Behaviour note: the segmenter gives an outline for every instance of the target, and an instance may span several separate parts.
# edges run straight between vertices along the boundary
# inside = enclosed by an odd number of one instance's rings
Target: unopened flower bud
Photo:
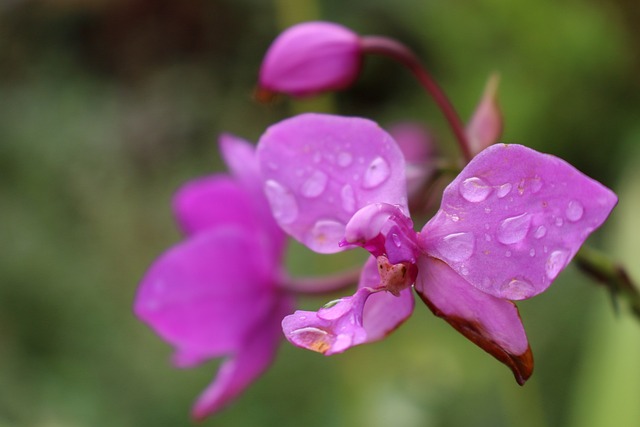
[[[300,97],[307,96],[326,91],[343,89],[351,85],[359,73],[361,65],[361,53],[360,40],[357,34],[343,26],[326,22],[306,22],[291,27],[278,36],[267,52],[261,66],[259,80],[261,89]]]

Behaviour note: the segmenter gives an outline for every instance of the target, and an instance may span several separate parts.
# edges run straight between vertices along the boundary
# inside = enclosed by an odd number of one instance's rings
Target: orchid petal
[[[414,263],[420,250],[418,243],[417,235],[413,228],[412,220],[404,214],[400,207],[384,203],[374,203],[364,207],[354,214],[345,227],[345,236],[344,243],[358,245],[366,249],[374,256],[386,255],[392,264],[404,262]]]
[[[168,250],[152,265],[142,281],[136,297],[134,310],[137,316],[177,349],[176,362],[182,365],[189,365],[208,358],[237,350],[242,343],[244,335],[263,319],[277,297],[271,279],[275,274],[271,259],[255,246],[254,235],[246,229],[237,227],[219,227],[200,233]]]
[[[391,137],[373,122],[364,119],[318,114],[303,114],[271,126],[261,138],[258,147],[258,157],[267,195],[275,219],[284,230],[312,250],[323,253],[332,253],[344,250],[338,244],[343,238],[346,224],[357,210],[371,203],[380,202],[398,205],[404,214],[408,215],[407,208],[404,160],[401,152]]]
[[[327,356],[343,352],[349,348],[366,342],[367,334],[363,326],[363,311],[366,300],[374,291],[369,288],[360,288],[352,297],[346,297],[333,302],[316,312],[296,310],[294,314],[285,317],[281,323],[286,339],[296,346],[321,353]]]
[[[390,134],[398,144],[405,158],[406,164],[406,170],[407,190],[410,200],[412,195],[421,190],[424,183],[435,171],[436,164],[435,163],[436,150],[432,136],[426,128],[418,123],[410,122],[400,122],[388,128]]]
[[[498,142],[503,128],[503,123],[502,116],[497,99],[497,93],[499,78],[494,74],[489,79],[486,85],[483,95],[466,128],[466,133],[472,154],[475,155],[491,145]]]
[[[603,223],[617,202],[615,194],[596,181],[586,176],[561,159],[518,145],[497,144],[491,146],[475,157],[445,190],[440,210],[425,226],[420,234],[422,247],[430,255],[443,260],[475,287],[496,297],[517,300],[529,298],[545,290],[570,261],[590,233]]]
[[[480,291],[471,286],[457,273],[442,261],[426,256],[418,261],[419,272],[415,287],[416,291],[435,315],[444,319],[467,338],[510,368],[513,372],[518,383],[522,385],[531,375],[533,368],[533,358],[516,305],[510,301],[496,298]]]
[[[215,379],[202,393],[193,407],[192,414],[195,419],[200,420],[220,409],[237,397],[267,369],[275,357],[277,348],[281,338],[280,321],[291,309],[292,305],[290,300],[282,299],[265,321],[256,326],[248,335],[239,350],[222,364]]]
[[[239,182],[226,175],[217,174],[192,180],[183,185],[175,194],[172,202],[174,213],[180,226],[186,235],[191,235],[205,231],[220,225],[232,226],[234,225],[254,228],[262,228],[254,209],[255,203],[251,196]],[[224,200],[224,207],[220,204]]]
[[[255,146],[243,139],[231,134],[221,134],[219,138],[220,151],[225,162],[231,173],[247,188],[255,189],[261,192],[262,186],[258,162],[255,151]]]

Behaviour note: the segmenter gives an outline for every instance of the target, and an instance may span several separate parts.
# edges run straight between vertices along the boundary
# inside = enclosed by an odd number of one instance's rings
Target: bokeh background
[[[185,180],[221,169],[216,140],[224,130],[255,141],[267,125],[299,111],[317,110],[369,117],[385,125],[408,118],[429,124],[444,154],[452,151],[453,141],[440,114],[404,69],[379,57],[367,61],[362,78],[349,91],[315,100],[261,105],[251,98],[264,49],[282,28],[299,21],[318,18],[340,22],[360,33],[392,35],[413,47],[449,94],[464,119],[469,117],[491,72],[501,74],[500,99],[507,125],[502,139],[561,156],[618,192],[621,201],[608,223],[588,241],[625,262],[636,278],[640,278],[640,228],[637,223],[640,209],[640,32],[640,3],[633,0],[587,0],[519,2],[508,0],[276,0],[1,0],[0,11],[0,426],[188,426],[190,403],[216,373],[218,360],[192,370],[176,370],[168,363],[171,349],[132,316],[131,306],[140,277],[157,254],[180,239],[169,210],[171,193]],[[536,360],[535,374],[525,387],[518,387],[507,369],[463,338],[419,303],[412,318],[387,340],[328,358],[283,344],[274,366],[232,406],[202,424],[214,426],[569,426],[640,426],[640,327],[622,303],[616,316],[606,290],[570,266],[547,293],[520,305]],[[292,272],[318,274],[348,266],[360,255],[321,257],[298,249],[288,258]],[[303,306],[318,308],[327,298],[302,300]]]

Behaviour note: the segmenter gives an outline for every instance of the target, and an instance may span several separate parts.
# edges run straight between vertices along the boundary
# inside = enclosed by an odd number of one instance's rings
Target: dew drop
[[[458,222],[460,218],[459,217],[457,214],[454,214],[450,215],[451,220],[454,222]]]
[[[509,256],[510,258],[512,254],[510,250],[507,250],[505,253],[505,257],[509,258]]]
[[[487,199],[492,190],[492,188],[484,181],[480,178],[476,177],[472,177],[464,180],[459,188],[460,193],[464,199],[470,202],[474,203],[481,202]]]
[[[337,221],[328,219],[318,220],[310,231],[306,240],[307,245],[312,249],[322,253],[335,252],[338,247],[339,242],[344,238],[345,230],[345,225]]]
[[[492,211],[490,207],[485,207],[484,209],[485,213],[489,214],[489,213],[493,212]]]
[[[498,187],[497,193],[496,193],[498,198],[503,198],[509,194],[512,188],[512,184],[508,183],[506,183]]]
[[[490,235],[489,234],[485,234],[485,240],[488,242],[490,242],[492,239]]]
[[[571,200],[566,209],[565,214],[568,220],[572,222],[579,221],[583,216],[584,212],[584,208],[582,204],[575,200]]]
[[[437,248],[442,256],[448,260],[454,262],[464,261],[470,258],[475,248],[475,238],[473,234],[468,232],[464,232],[460,233],[456,233],[445,236],[439,242]]]
[[[390,169],[389,165],[385,159],[379,156],[372,161],[365,172],[362,184],[363,188],[368,189],[374,188],[379,186],[389,178],[390,174]]]
[[[324,191],[327,185],[328,179],[327,175],[323,172],[316,170],[311,175],[303,184],[300,191],[301,191],[302,195],[308,198],[314,198],[320,196]]]
[[[529,253],[530,257],[535,257],[536,253],[535,249],[533,248],[531,249],[530,249]]]
[[[558,228],[559,227],[563,226],[564,222],[563,218],[559,217],[558,216],[555,220],[555,224]]]
[[[298,207],[295,197],[290,190],[274,180],[268,180],[265,184],[265,193],[272,209],[272,212],[276,220],[281,224],[289,224],[295,221],[298,215]]]
[[[531,215],[527,213],[523,213],[523,214],[503,220],[498,227],[497,232],[497,240],[504,244],[514,244],[522,241],[525,237],[529,229],[531,221]]]
[[[460,270],[460,273],[465,276],[467,276],[469,273],[469,269],[467,267],[463,266],[462,266]]]
[[[518,300],[527,298],[535,294],[535,288],[532,283],[527,280],[520,278],[514,278],[506,282],[505,282],[501,288],[502,294],[510,299]]]
[[[542,180],[539,176],[535,176],[531,181],[530,188],[531,186],[531,190],[534,194],[539,192],[541,189],[543,184]]]
[[[355,194],[353,188],[347,184],[341,190],[341,196],[342,206],[345,211],[349,213],[355,212],[356,205]]]
[[[396,247],[399,248],[403,245],[402,244],[400,237],[396,234],[394,232],[391,236],[393,242]]]
[[[350,165],[352,162],[353,158],[351,154],[347,152],[341,152],[338,154],[337,161],[338,165],[342,167],[346,167]]]
[[[547,231],[546,227],[544,225],[540,225],[535,231],[534,233],[534,237],[537,239],[539,239],[545,236]]]
[[[552,280],[555,279],[560,272],[565,266],[568,258],[568,253],[563,250],[558,250],[551,252],[545,266],[545,269],[547,277]]]

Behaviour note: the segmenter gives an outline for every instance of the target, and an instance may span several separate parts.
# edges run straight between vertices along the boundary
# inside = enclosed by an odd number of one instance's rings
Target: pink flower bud
[[[295,25],[284,31],[272,44],[266,54],[260,70],[259,82],[262,89],[300,97],[312,95],[319,92],[344,89],[353,83],[360,70],[361,64],[361,49],[358,35],[345,27],[333,23],[323,22],[308,22]]]
[[[503,129],[503,123],[502,116],[497,99],[497,93],[499,77],[494,73],[489,79],[485,87],[483,96],[467,126],[466,132],[469,142],[470,150],[474,156],[494,143],[498,142]]]

